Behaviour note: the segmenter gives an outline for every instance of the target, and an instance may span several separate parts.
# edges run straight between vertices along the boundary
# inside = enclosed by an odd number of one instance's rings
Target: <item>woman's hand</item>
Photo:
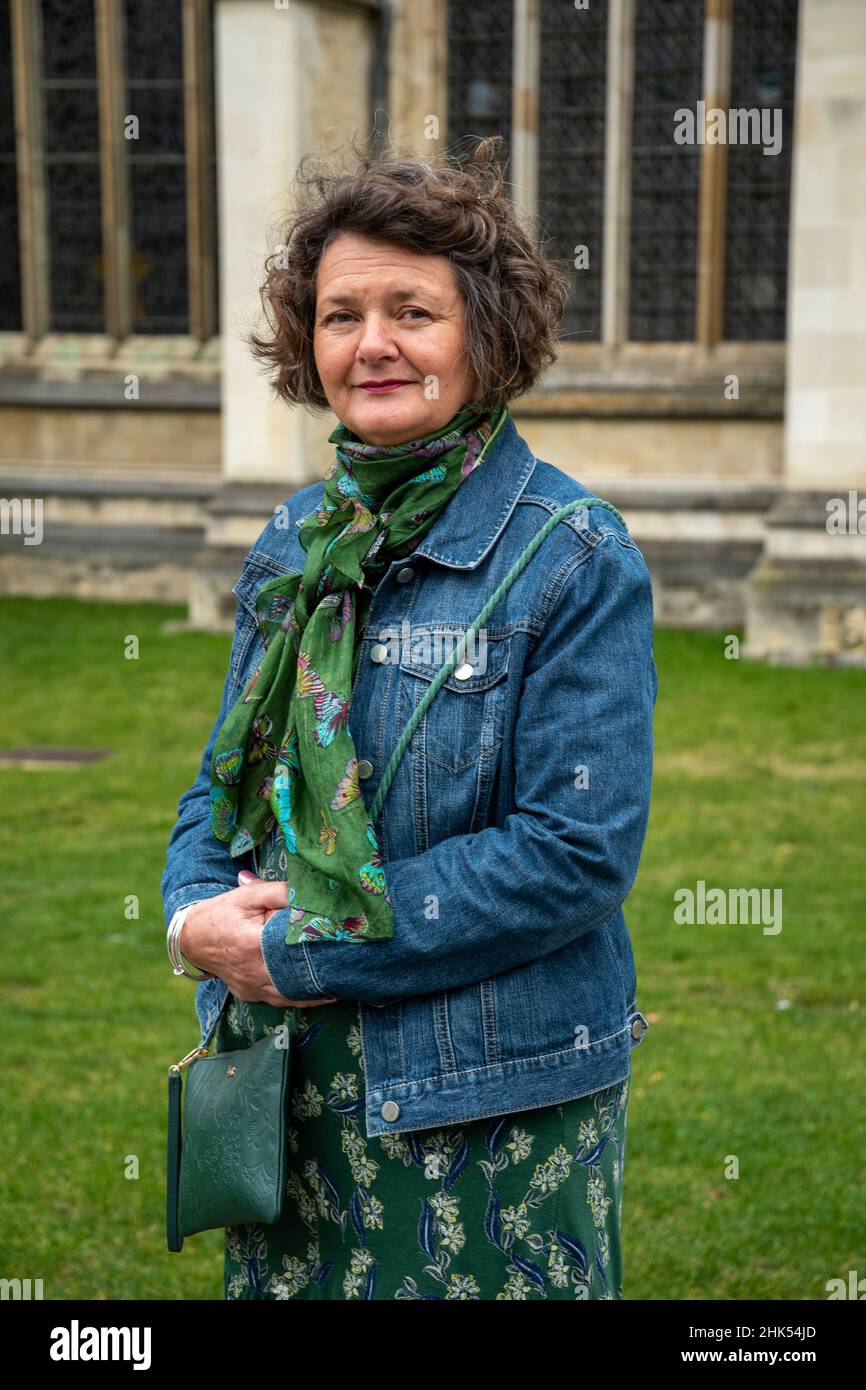
[[[179,944],[183,956],[195,966],[222,980],[236,998],[248,1003],[263,1002],[279,1006],[296,1006],[306,1008],[337,1001],[333,999],[288,1000],[278,994],[267,970],[261,946],[263,928],[273,914],[288,905],[287,882],[260,880],[247,869],[237,875],[242,886],[202,901],[191,908],[183,924]]]

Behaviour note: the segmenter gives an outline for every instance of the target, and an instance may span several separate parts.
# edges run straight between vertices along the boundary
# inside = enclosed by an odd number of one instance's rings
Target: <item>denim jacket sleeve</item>
[[[249,866],[249,855],[232,859],[227,843],[216,838],[210,831],[210,766],[213,748],[220,728],[237,695],[234,674],[239,646],[244,635],[244,627],[239,609],[235,625],[228,671],[224,683],[220,708],[203,753],[198,773],[193,783],[181,794],[177,807],[177,818],[167,845],[166,863],[161,882],[161,886],[166,926],[178,907],[238,888],[237,874],[240,869]]]
[[[287,910],[277,911],[264,927],[263,954],[271,977],[283,997],[335,996],[381,1005],[398,998],[470,985],[553,952],[608,920],[627,896],[634,881],[648,821],[652,768],[652,718],[658,680],[653,659],[652,594],[648,569],[638,548],[608,529],[589,553],[581,552],[567,562],[544,629],[525,667],[514,736],[514,810],[501,826],[447,838],[417,856],[384,863],[394,914],[394,938],[376,943],[322,942],[285,943]]]

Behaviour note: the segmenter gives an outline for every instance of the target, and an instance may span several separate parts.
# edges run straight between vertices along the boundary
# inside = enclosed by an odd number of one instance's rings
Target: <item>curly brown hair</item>
[[[294,209],[285,225],[280,248],[265,259],[266,277],[260,293],[270,335],[246,334],[246,341],[255,357],[276,370],[268,373],[276,396],[290,404],[302,404],[314,411],[329,408],[315,363],[313,345],[317,268],[327,244],[346,231],[425,253],[444,256],[450,261],[465,305],[468,358],[481,386],[477,397],[491,406],[502,405],[530,388],[556,356],[556,331],[565,307],[570,281],[556,263],[546,257],[522,228],[506,192],[499,157],[500,136],[480,140],[465,163],[458,163],[445,154],[434,158],[404,157],[390,149],[371,153],[349,141],[358,165],[343,172],[308,155],[298,164]]]

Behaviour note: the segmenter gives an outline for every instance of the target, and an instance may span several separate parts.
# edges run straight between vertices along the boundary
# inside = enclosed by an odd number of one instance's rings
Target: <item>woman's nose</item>
[[[364,358],[379,357],[393,355],[395,350],[393,336],[386,322],[378,316],[372,315],[363,320],[358,347],[358,355]]]

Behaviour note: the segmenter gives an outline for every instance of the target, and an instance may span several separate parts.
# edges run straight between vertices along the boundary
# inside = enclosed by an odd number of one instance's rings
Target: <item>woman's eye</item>
[[[326,325],[341,319],[351,318],[349,311],[334,311],[326,316],[323,322]],[[417,307],[408,307],[402,311],[405,314],[419,314],[423,317],[430,318],[429,312]]]

